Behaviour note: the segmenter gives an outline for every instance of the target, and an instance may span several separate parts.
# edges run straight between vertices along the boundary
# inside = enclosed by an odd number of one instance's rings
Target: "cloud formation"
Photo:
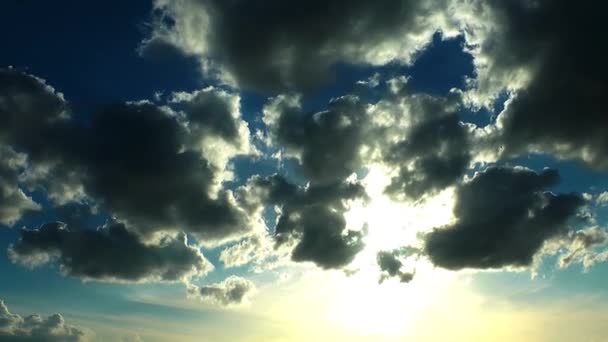
[[[240,304],[247,300],[247,299],[255,289],[255,285],[250,281],[241,277],[235,276],[230,276],[221,282],[209,285],[205,285],[200,287],[193,285],[188,285],[188,294],[203,301],[206,301],[223,306],[227,306]]]
[[[349,264],[363,247],[363,231],[347,229],[344,214],[348,207],[348,201],[366,199],[366,194],[362,185],[355,182],[336,183],[328,185],[302,187],[288,182],[285,178],[279,175],[274,175],[266,178],[253,177],[241,191],[248,201],[258,206],[276,206],[279,212],[274,231],[276,241],[278,246],[295,242],[291,255],[293,261],[310,261],[323,268],[340,268]]]
[[[379,280],[379,284],[392,277],[398,278],[401,283],[409,283],[413,278],[416,271],[409,272],[402,269],[404,265],[402,260],[404,259],[417,254],[421,251],[412,247],[401,247],[401,248],[388,251],[378,251],[376,260],[379,267],[380,267],[381,273]]]
[[[12,261],[30,267],[36,267],[57,260],[62,273],[85,280],[131,282],[166,281],[187,281],[193,277],[203,276],[214,268],[197,247],[188,245],[185,234],[180,234],[176,237],[165,236],[156,244],[147,244],[142,241],[122,223],[111,223],[96,230],[70,228],[58,222],[46,224],[35,230],[22,230],[20,240],[9,249],[9,255]]]
[[[204,72],[208,76],[214,76],[243,88],[266,91],[307,90],[329,80],[334,76],[333,67],[341,63],[361,65],[381,65],[391,62],[410,63],[415,53],[431,40],[433,33],[441,26],[447,33],[446,17],[439,9],[446,5],[446,1],[440,0],[424,1],[390,0],[377,3],[357,0],[346,3],[339,0],[286,3],[278,0],[266,1],[262,4],[239,1],[230,2],[211,0],[156,0],[154,4],[155,8],[150,37],[142,43],[143,52],[150,50],[159,52],[169,47],[176,47],[186,55],[199,58]]]
[[[164,230],[184,230],[206,241],[213,241],[240,236],[249,230],[245,215],[235,204],[230,192],[222,190],[220,184],[225,178],[225,165],[234,155],[251,153],[248,127],[240,117],[238,97],[211,87],[191,94],[185,93],[174,94],[172,102],[175,108],[155,105],[149,102],[129,103],[112,106],[98,110],[87,116],[72,116],[63,97],[38,78],[9,69],[0,71],[1,102],[0,109],[5,124],[0,129],[0,138],[3,143],[17,148],[26,155],[30,164],[23,182],[33,189],[43,188],[49,197],[59,204],[88,198],[142,233]]]
[[[608,91],[608,68],[603,58],[607,51],[605,45],[596,43],[603,40],[603,14],[607,9],[605,4],[590,0],[573,3],[561,0],[555,1],[511,1],[478,0],[474,1],[456,1],[456,17],[460,16],[461,23],[476,64],[476,74],[473,91],[480,103],[491,104],[499,92],[508,89],[512,97],[497,121],[501,136],[496,143],[504,147],[503,156],[511,156],[531,151],[553,154],[563,158],[583,160],[593,167],[604,170],[608,169],[607,149],[608,141],[604,132],[608,129],[603,99]]]
[[[0,300],[0,340],[7,342],[83,342],[89,340],[84,331],[77,327],[67,324],[64,319],[60,314],[53,314],[45,318],[38,315],[31,315],[24,317],[10,312],[4,302]]]
[[[471,180],[458,187],[454,213],[456,220],[453,224],[435,229],[424,237],[424,251],[435,265],[454,270],[465,268],[499,268],[509,266],[527,266],[531,264],[534,256],[548,239],[567,232],[569,220],[575,217],[578,211],[585,203],[582,197],[576,194],[553,194],[546,190],[559,182],[558,171],[546,169],[539,173],[523,168],[492,167],[475,175]]]

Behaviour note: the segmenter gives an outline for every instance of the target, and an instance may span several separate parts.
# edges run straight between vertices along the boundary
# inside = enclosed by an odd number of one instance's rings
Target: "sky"
[[[591,0],[515,0],[249,1],[245,0],[27,1],[7,0],[0,4],[0,270],[0,341],[211,341],[215,342],[380,341],[608,341],[608,122],[605,101],[608,85],[603,23],[607,5]]]

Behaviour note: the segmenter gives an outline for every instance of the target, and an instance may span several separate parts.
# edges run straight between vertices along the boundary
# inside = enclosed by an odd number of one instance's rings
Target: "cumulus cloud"
[[[200,287],[193,285],[188,285],[188,294],[193,297],[201,300],[224,306],[236,305],[245,302],[247,299],[255,289],[255,285],[250,281],[241,277],[235,276],[230,276],[221,282],[209,285],[205,285]]]
[[[385,143],[383,148],[384,152],[383,159],[394,171],[394,175],[385,192],[397,198],[405,196],[411,199],[418,199],[428,195],[432,195],[461,180],[471,161],[470,132],[471,128],[461,122],[458,113],[460,106],[460,96],[454,92],[447,97],[436,97],[420,94],[409,94],[405,84],[404,89],[393,95],[393,116],[402,116],[408,120],[404,128],[405,134],[396,142]],[[379,107],[390,110],[391,103],[378,103]],[[403,103],[408,111],[399,108],[398,103]]]
[[[285,155],[298,159],[301,172],[313,184],[326,184],[341,181],[375,163],[384,165],[393,178],[386,190],[395,199],[419,199],[437,192],[461,180],[472,159],[475,126],[462,123],[459,116],[462,100],[460,93],[454,92],[445,97],[439,97],[415,93],[408,84],[407,77],[385,80],[375,91],[380,98],[374,103],[363,100],[367,96],[347,95],[331,100],[325,110],[309,112],[303,111],[300,97],[292,95],[277,96],[265,105],[263,119],[269,128],[271,138],[275,145],[285,150]]]
[[[295,243],[291,255],[293,261],[310,261],[323,268],[339,268],[348,265],[363,247],[363,231],[347,229],[344,214],[347,209],[349,201],[366,198],[365,190],[359,183],[353,182],[336,183],[328,185],[311,185],[304,187],[289,183],[283,176],[276,175],[265,178],[253,177],[241,191],[246,200],[259,206],[275,206],[279,211],[274,231],[276,242],[279,247],[286,244]]]
[[[0,340],[8,342],[79,342],[88,341],[89,339],[83,330],[77,327],[67,324],[64,319],[60,314],[53,314],[45,318],[38,315],[31,315],[24,317],[10,312],[4,302],[0,300]]]
[[[459,14],[471,52],[475,58],[477,76],[473,91],[479,93],[480,102],[492,103],[500,91],[508,89],[512,97],[498,120],[501,136],[498,143],[504,147],[504,156],[510,156],[531,151],[555,154],[560,157],[583,160],[593,167],[604,170],[608,169],[608,141],[604,132],[608,129],[603,100],[608,89],[608,69],[603,58],[606,52],[605,45],[596,43],[603,40],[603,14],[606,10],[606,4],[590,0],[581,1],[574,4],[568,1],[530,1],[524,0],[510,1],[478,0],[474,1],[456,1]]]
[[[20,240],[9,248],[9,256],[13,262],[33,267],[57,260],[62,273],[85,280],[131,282],[162,281],[186,281],[194,277],[203,276],[214,268],[204,257],[198,247],[188,245],[185,234],[180,234],[176,237],[164,236],[158,244],[144,243],[122,223],[111,223],[96,230],[70,228],[58,222],[46,224],[35,230],[22,230]]]
[[[222,190],[220,184],[224,176],[227,161],[236,155],[251,153],[248,127],[240,117],[239,97],[214,88],[207,88],[198,92],[174,94],[171,104],[158,106],[146,101],[111,106],[77,118],[68,112],[68,106],[60,95],[38,78],[9,69],[0,71],[0,85],[3,89],[0,110],[5,123],[0,129],[0,138],[3,143],[14,147],[26,154],[31,165],[25,172],[24,182],[32,188],[42,188],[58,205],[88,198],[141,232],[182,229],[210,242],[240,236],[249,230],[245,215],[235,204],[231,192]]]
[[[447,4],[444,0],[423,1],[385,1],[378,3],[363,1],[314,1],[286,3],[278,0],[266,1],[262,5],[245,1],[187,0],[156,0],[154,4],[155,10],[150,37],[143,42],[142,51],[149,56],[150,50],[159,52],[168,47],[176,47],[187,55],[199,58],[204,73],[208,76],[215,76],[226,82],[250,89],[280,91],[311,88],[333,77],[332,67],[340,63],[371,65],[381,65],[389,62],[410,63],[417,51],[430,41],[434,32],[441,28],[447,33],[453,33],[448,27],[445,14],[439,10]]]
[[[341,97],[333,100],[329,103],[327,109],[319,112],[303,112],[299,98],[294,96],[278,96],[265,106],[263,120],[269,126],[274,143],[284,148],[289,156],[296,157],[300,162],[302,173],[314,183],[332,183],[346,178],[356,171],[363,167],[362,146],[370,141],[371,123],[366,109],[367,105],[355,95]]]
[[[509,266],[527,266],[531,264],[534,256],[547,240],[567,232],[569,220],[575,217],[578,211],[585,203],[582,197],[576,194],[555,194],[545,191],[559,181],[558,171],[546,169],[539,173],[523,168],[506,168],[492,167],[475,175],[471,180],[458,187],[456,194],[456,204],[454,210],[456,221],[446,227],[436,228],[424,237],[424,251],[435,265],[454,270],[465,268],[497,268]]]

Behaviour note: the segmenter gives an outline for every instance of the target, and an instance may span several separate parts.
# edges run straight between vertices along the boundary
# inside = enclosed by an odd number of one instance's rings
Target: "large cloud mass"
[[[219,184],[223,180],[226,163],[234,155],[251,153],[247,126],[240,118],[238,98],[211,87],[192,94],[182,93],[176,94],[173,99],[174,109],[145,102],[111,106],[77,118],[71,116],[61,95],[37,78],[10,69],[0,71],[0,111],[5,124],[0,127],[0,140],[26,154],[31,165],[23,182],[33,189],[41,188],[59,204],[88,197],[141,232],[182,229],[206,240],[219,240],[240,235],[249,230],[243,213],[235,206],[230,192],[221,190]],[[13,188],[11,196],[19,196],[18,191]]]
[[[425,236],[424,250],[435,265],[450,269],[475,268],[498,268],[506,266],[527,266],[531,264],[534,256],[548,239],[566,232],[568,222],[584,204],[583,198],[575,194],[553,194],[545,190],[559,181],[559,176],[556,170],[545,170],[539,173],[523,168],[491,168],[478,174],[471,180],[458,187],[455,210],[456,222],[446,227],[436,228]]]
[[[438,27],[445,26],[445,18],[439,9],[447,2],[440,0],[426,1],[392,0],[373,2],[363,0],[349,1],[334,0],[326,1],[287,2],[279,0],[265,1],[261,3],[246,1],[186,0],[156,0],[155,4],[156,14],[151,35],[143,44],[144,53],[163,50],[158,47],[176,47],[187,55],[198,57],[207,74],[219,73],[221,78],[242,87],[263,90],[280,91],[309,88],[318,85],[333,76],[332,68],[340,63],[381,65],[393,61],[410,63],[414,53],[428,42]]]
[[[551,153],[566,158],[580,159],[599,169],[608,170],[608,142],[605,132],[608,128],[606,117],[605,95],[608,91],[608,66],[603,59],[607,52],[605,44],[599,43],[605,40],[603,23],[607,7],[605,3],[591,0],[573,2],[564,0],[516,1],[483,0],[466,2],[458,1],[460,13],[469,11],[469,15],[463,18],[463,24],[477,66],[476,91],[482,95],[479,101],[483,102],[505,88],[515,92],[513,98],[498,119],[502,136],[499,140],[505,149],[503,154],[511,155],[529,151]]]

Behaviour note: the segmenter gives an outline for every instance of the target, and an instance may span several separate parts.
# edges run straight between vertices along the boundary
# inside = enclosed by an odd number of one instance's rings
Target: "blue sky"
[[[362,341],[443,340],[601,341],[608,333],[598,317],[605,317],[608,274],[608,165],[603,134],[605,109],[597,102],[606,89],[605,66],[592,73],[581,61],[594,65],[598,51],[592,2],[584,1],[569,14],[565,2],[505,5],[479,0],[480,8],[458,0],[436,0],[421,5],[389,0],[385,7],[364,2],[296,3],[291,10],[274,0],[265,5],[189,0],[76,3],[9,1],[0,5],[0,29],[4,34],[0,65],[0,141],[0,273],[0,298],[13,314],[0,327],[0,339],[64,341],[301,341],[313,339]],[[59,312],[65,320],[39,335],[23,325],[23,317],[36,313],[46,317]],[[57,221],[70,223],[59,228],[43,225]],[[565,70],[563,79],[554,79],[557,70]],[[577,20],[589,21],[575,31]],[[558,24],[570,15],[572,23]]]

